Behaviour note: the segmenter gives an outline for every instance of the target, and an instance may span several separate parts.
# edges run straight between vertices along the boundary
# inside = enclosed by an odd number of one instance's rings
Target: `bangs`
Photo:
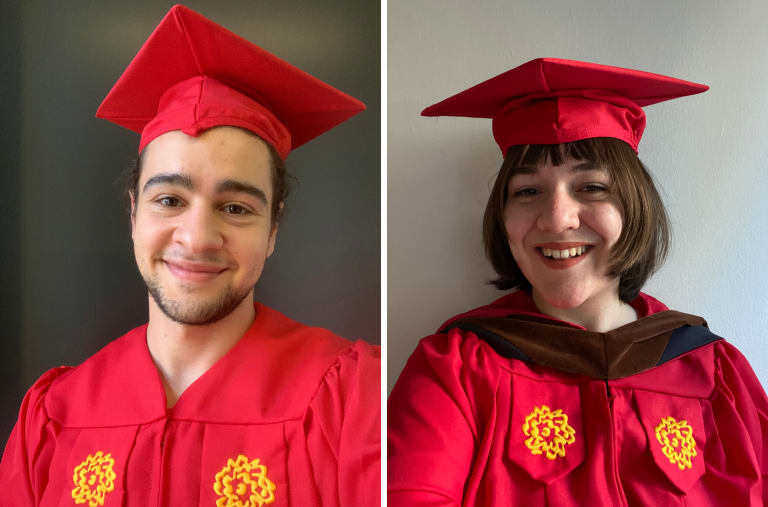
[[[555,166],[560,166],[569,158],[583,162],[588,162],[596,166],[604,167],[615,152],[610,151],[615,147],[615,140],[608,138],[593,138],[562,144],[528,145],[511,147],[507,154],[513,173],[515,167],[537,167],[549,161]]]

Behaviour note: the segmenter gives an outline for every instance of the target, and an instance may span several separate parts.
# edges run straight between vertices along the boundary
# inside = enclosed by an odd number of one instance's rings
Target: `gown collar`
[[[184,391],[173,408],[167,411],[165,396],[160,375],[151,358],[146,341],[146,323],[109,344],[82,364],[58,378],[46,396],[45,407],[50,417],[66,427],[122,426],[147,423],[168,417],[178,420],[235,424],[268,423],[301,417],[326,373],[351,346],[350,342],[323,329],[304,326],[263,305],[255,303],[256,317],[247,332],[228,352]]]
[[[439,332],[447,332],[455,328],[473,332],[504,356],[525,360],[559,370],[595,378],[618,379],[648,370],[658,365],[663,357],[667,361],[673,333],[683,326],[706,327],[706,322],[700,317],[670,310],[662,303],[642,292],[631,304],[638,316],[637,320],[607,332],[593,332],[573,323],[567,322],[542,314],[526,292],[516,291],[490,304],[452,318],[441,327]],[[676,345],[675,350],[682,354],[692,349]]]

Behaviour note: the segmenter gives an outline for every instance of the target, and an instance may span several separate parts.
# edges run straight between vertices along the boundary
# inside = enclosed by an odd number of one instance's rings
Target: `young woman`
[[[568,60],[536,59],[427,108],[423,115],[493,117],[494,136],[505,157],[487,205],[483,227],[486,252],[498,275],[493,283],[500,289],[519,289],[486,306],[455,316],[419,344],[395,386],[389,400],[388,492],[390,505],[412,506],[559,505],[764,505],[768,498],[762,480],[768,469],[768,399],[746,360],[734,347],[709,331],[703,318],[674,311],[639,289],[665,258],[669,236],[666,214],[653,182],[635,153],[646,122],[642,106],[707,90],[706,86],[643,72]]]

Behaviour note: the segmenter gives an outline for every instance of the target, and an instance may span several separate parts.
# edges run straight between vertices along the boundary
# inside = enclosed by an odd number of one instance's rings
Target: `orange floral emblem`
[[[267,478],[267,466],[260,464],[258,458],[251,461],[243,455],[238,455],[237,460],[228,459],[227,464],[215,475],[214,492],[221,497],[216,501],[216,507],[260,507],[274,502],[276,485]]]
[[[96,507],[104,505],[106,494],[114,490],[115,484],[114,460],[110,453],[104,455],[102,451],[98,451],[94,455],[90,455],[74,469],[73,480],[76,487],[72,491],[72,497],[77,505],[88,503],[89,507]]]
[[[673,417],[669,416],[662,419],[655,429],[656,438],[662,446],[662,452],[670,461],[673,465],[676,464],[680,470],[683,470],[692,468],[692,458],[697,457],[696,444],[693,434],[693,430],[686,420],[676,421]]]
[[[565,446],[575,443],[575,430],[568,423],[568,416],[560,409],[553,411],[546,405],[536,406],[526,418],[522,428],[525,436],[530,437],[525,440],[525,444],[530,450],[533,455],[544,455],[551,460],[565,456]]]

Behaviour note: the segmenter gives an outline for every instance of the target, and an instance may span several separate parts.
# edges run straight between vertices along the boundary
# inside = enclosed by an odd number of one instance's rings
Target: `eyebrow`
[[[259,200],[264,204],[268,204],[268,200],[266,194],[263,190],[252,184],[236,180],[228,179],[217,182],[215,189],[215,193],[245,193]],[[142,192],[146,192],[150,188],[155,185],[166,184],[174,185],[182,187],[190,191],[194,191],[196,186],[192,178],[185,174],[173,173],[161,173],[150,178],[143,187]]]
[[[595,170],[602,170],[603,168],[597,164],[591,161],[584,161],[572,167],[572,172],[586,171]],[[534,175],[538,173],[539,167],[537,166],[517,166],[512,171],[512,176],[517,175]]]
[[[166,184],[180,186],[188,190],[194,190],[195,186],[194,183],[190,177],[186,175],[175,173],[161,173],[150,178],[145,184],[142,189],[142,192],[146,192],[150,188],[155,185]]]
[[[236,180],[228,179],[219,182],[216,186],[216,193],[245,193],[259,200],[264,204],[268,204],[268,200],[265,192],[261,189],[251,184]]]

